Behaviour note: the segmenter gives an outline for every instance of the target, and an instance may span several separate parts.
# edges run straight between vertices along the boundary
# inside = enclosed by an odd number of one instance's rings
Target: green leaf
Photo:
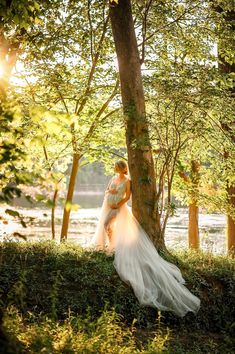
[[[6,209],[5,212],[7,214],[14,217],[20,217],[19,211],[18,213],[17,211],[10,209]]]
[[[43,201],[47,198],[42,194],[37,194],[35,197],[37,201]]]

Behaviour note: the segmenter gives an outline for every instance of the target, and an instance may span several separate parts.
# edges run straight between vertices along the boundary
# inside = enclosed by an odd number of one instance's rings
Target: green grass
[[[168,312],[159,313],[156,309],[140,306],[133,293],[131,288],[121,281],[115,271],[112,257],[107,257],[103,252],[90,252],[73,245],[57,245],[52,242],[43,242],[39,243],[1,243],[0,248],[0,280],[1,302],[4,332],[2,342],[3,353],[170,353],[233,353],[234,312],[235,288],[234,279],[235,261],[228,257],[194,252],[178,252],[162,256],[180,267],[190,290],[201,298],[201,309],[196,317],[191,312],[182,319]]]
[[[18,346],[22,351],[27,349],[27,353],[100,353],[154,353],[163,351],[168,338],[168,331],[164,334],[161,330],[157,331],[154,337],[149,340],[143,345],[137,342],[135,335],[135,326],[128,327],[123,324],[121,316],[117,314],[114,310],[110,311],[104,310],[101,316],[94,320],[88,314],[86,318],[83,318],[69,314],[64,321],[56,321],[44,316],[35,316],[30,312],[27,317],[23,317],[15,308],[9,307],[7,313],[4,318],[4,327],[9,336],[14,342],[18,341]],[[16,344],[13,351],[17,353],[17,348]]]

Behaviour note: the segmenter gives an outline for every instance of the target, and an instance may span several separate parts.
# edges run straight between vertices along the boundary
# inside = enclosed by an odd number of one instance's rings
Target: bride
[[[185,282],[178,267],[164,260],[159,254],[146,233],[135,218],[126,203],[129,199],[131,194],[131,183],[128,177],[128,168],[125,161],[120,160],[115,163],[114,170],[116,174],[110,181],[106,190],[105,195],[97,228],[91,243],[97,250],[104,250],[109,254],[115,252],[114,263],[117,272],[122,280],[131,285],[136,296],[140,304],[155,307],[160,310],[172,311],[182,318],[189,311],[196,313],[199,309],[200,305],[200,300],[195,296],[183,285]]]

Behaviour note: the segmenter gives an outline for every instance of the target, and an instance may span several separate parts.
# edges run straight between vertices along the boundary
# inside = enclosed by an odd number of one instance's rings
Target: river
[[[2,215],[0,219],[0,240],[8,240],[20,241],[24,239],[37,241],[51,239],[51,234],[50,209],[42,207],[38,208],[39,207],[20,206],[15,203],[16,205],[10,207],[5,205],[0,205],[0,214]],[[76,202],[80,201],[80,208],[76,211],[71,211],[70,225],[69,229],[68,242],[84,245],[88,243],[94,233],[98,219],[103,196],[99,194],[86,194],[88,195],[78,196]],[[226,254],[226,239],[225,235],[226,217],[220,213],[208,214],[204,210],[200,210],[199,220],[200,234],[200,245],[203,250],[217,254]],[[165,239],[167,247],[174,249],[178,249],[187,248],[187,237],[188,213],[186,208],[178,208],[176,214],[170,218],[167,225]],[[18,211],[27,223],[27,228],[23,227],[18,220],[8,215],[4,216],[4,211],[7,207]],[[63,213],[62,207],[56,207],[56,240],[59,242],[61,224]]]

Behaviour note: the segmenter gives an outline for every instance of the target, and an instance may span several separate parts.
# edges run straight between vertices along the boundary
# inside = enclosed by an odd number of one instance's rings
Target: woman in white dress
[[[135,218],[126,203],[129,199],[131,194],[131,183],[128,177],[128,169],[125,161],[120,160],[115,163],[114,170],[116,174],[110,181],[106,190],[105,195],[97,228],[91,243],[96,249],[105,251],[109,254],[115,253],[114,261],[114,265],[118,274],[123,281],[131,285],[137,298],[142,305],[151,306],[161,310],[171,311],[181,317],[190,311],[196,313],[200,307],[200,299],[194,295],[183,285],[185,282],[178,267],[169,262],[165,261],[158,253],[156,249],[146,233]]]

